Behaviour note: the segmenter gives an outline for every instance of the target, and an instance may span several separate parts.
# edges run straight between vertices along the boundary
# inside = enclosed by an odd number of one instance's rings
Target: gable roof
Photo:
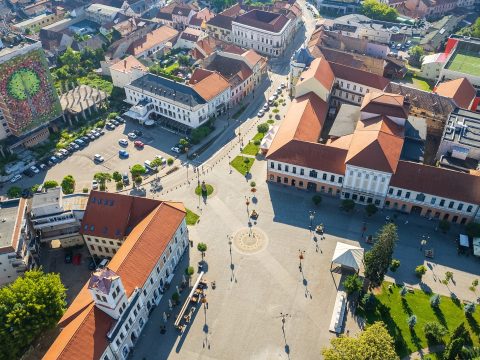
[[[310,67],[303,72],[297,84],[297,86],[312,78],[314,78],[322,84],[326,89],[330,91],[332,89],[335,78],[334,74],[331,67],[329,63],[326,59],[322,58],[316,58],[311,62]]]
[[[148,33],[141,38],[135,41],[129,46],[128,51],[129,54],[136,56],[148,50],[157,45],[164,43],[173,39],[178,35],[178,31],[168,26],[164,25],[153,31]]]
[[[336,78],[339,78],[374,88],[383,91],[390,81],[382,76],[378,75],[362,70],[352,67],[337,63],[330,62],[330,66]]]
[[[400,160],[398,164],[397,171],[392,177],[389,185],[422,193],[440,196],[445,198],[458,200],[474,204],[480,204],[480,176],[460,172],[444,168],[431,166],[417,163]]]
[[[456,104],[460,107],[464,109],[469,109],[472,103],[476,96],[476,90],[469,81],[465,78],[461,78],[452,80],[440,83],[435,89],[434,92],[440,95],[453,99]]]
[[[146,67],[132,55],[130,55],[124,59],[117,62],[109,68],[111,69],[109,70],[114,70],[120,72],[126,73],[130,73],[132,70],[132,68],[137,68],[143,71],[148,71],[148,68]]]
[[[232,30],[232,26],[233,18],[220,14],[218,14],[206,22],[208,23],[206,24],[212,26],[221,28],[226,29],[231,31]]]
[[[206,100],[209,101],[219,95],[223,92],[230,88],[229,82],[222,76],[216,72],[211,72],[211,73],[199,81],[197,80],[193,82],[193,87],[196,92]]]
[[[290,20],[284,15],[255,9],[237,17],[234,22],[257,28],[267,31],[275,33],[279,33],[285,26]]]
[[[383,92],[368,92],[365,96],[361,105],[361,111],[364,112],[376,114],[383,114],[381,115],[396,117],[405,119],[408,118],[409,108],[405,101],[404,96],[396,94],[387,93]]]
[[[131,295],[137,286],[141,288],[167,247],[168,243],[173,236],[185,217],[186,211],[182,204],[157,201],[159,203],[134,229],[116,253],[109,264],[108,268],[120,277],[125,288],[127,296]],[[62,330],[44,357],[45,360],[56,359],[68,360],[73,359],[99,359],[108,345],[107,335],[116,321],[94,305],[87,282],[59,322],[59,326]],[[106,219],[108,213],[104,213],[102,218]]]
[[[390,173],[395,173],[403,145],[403,128],[401,127],[385,116],[379,116],[377,117],[358,121],[356,129],[349,147],[345,162],[351,165],[377,170]]]

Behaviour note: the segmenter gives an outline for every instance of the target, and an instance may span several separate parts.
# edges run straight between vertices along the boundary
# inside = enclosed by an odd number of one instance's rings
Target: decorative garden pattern
[[[4,63],[0,64],[0,98],[3,103],[4,112],[14,135],[19,135],[52,120],[61,115],[62,110],[51,76],[43,50],[39,49],[30,52],[24,55],[17,56]]]

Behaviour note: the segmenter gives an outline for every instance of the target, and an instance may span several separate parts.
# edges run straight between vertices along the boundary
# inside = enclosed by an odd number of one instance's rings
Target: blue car
[[[124,158],[128,158],[129,156],[129,155],[128,151],[124,150],[119,150],[119,157]]]

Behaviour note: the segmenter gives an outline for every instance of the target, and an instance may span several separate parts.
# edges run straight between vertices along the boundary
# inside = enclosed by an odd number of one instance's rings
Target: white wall
[[[376,206],[383,206],[383,201],[387,193],[388,185],[389,185],[392,174],[375,170],[354,166],[347,164],[344,185],[342,191],[344,193],[351,193],[348,198],[352,199],[352,195],[356,194],[359,196],[371,197],[374,201],[378,200],[380,202]],[[365,204],[368,199],[365,199]],[[359,201],[360,199],[355,200]],[[344,197],[348,197],[344,195]]]

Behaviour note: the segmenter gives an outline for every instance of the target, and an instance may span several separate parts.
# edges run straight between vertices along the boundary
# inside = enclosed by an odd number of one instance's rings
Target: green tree
[[[398,239],[396,224],[390,223],[383,226],[378,234],[377,233],[376,241],[371,250],[366,252],[364,256],[365,272],[365,276],[370,282],[370,286],[371,288],[379,286],[383,281],[386,273],[392,261],[392,257],[395,244]]]
[[[434,294],[430,299],[430,303],[431,307],[436,308],[438,308],[440,304],[441,299],[439,295],[438,294]]]
[[[97,172],[99,173],[95,173],[93,178],[99,182],[100,188],[105,188],[106,184],[106,182],[110,182],[112,179],[112,175],[108,173],[102,172]]]
[[[386,21],[395,22],[398,16],[398,12],[396,9],[389,6],[376,0],[366,0],[362,2],[360,12],[364,15],[372,19]]]
[[[179,65],[185,66],[189,66],[190,62],[190,57],[186,55],[178,55],[178,61]]]
[[[417,277],[421,279],[426,272],[427,270],[427,269],[423,264],[418,266],[415,269],[415,273]]]
[[[407,323],[410,329],[413,329],[417,323],[417,316],[413,314],[414,315],[409,316],[407,319]]]
[[[438,228],[444,233],[448,232],[448,231],[450,228],[450,223],[446,220],[441,220],[439,223]]]
[[[170,167],[174,162],[174,159],[172,158],[168,158],[167,163]]]
[[[400,260],[394,259],[392,259],[390,266],[390,271],[395,272],[400,266]]]
[[[136,164],[131,167],[130,171],[132,175],[132,178],[135,178],[139,176],[144,175],[146,171],[145,167],[139,164]]]
[[[464,307],[464,311],[467,316],[472,316],[475,311],[476,307],[474,303],[466,303]]]
[[[420,66],[421,64],[422,57],[424,56],[424,50],[421,46],[415,45],[417,46],[413,46],[409,51],[410,56],[409,61],[410,64],[416,66]]]
[[[341,209],[348,212],[353,210],[355,206],[355,202],[353,200],[347,199],[343,199],[341,205]]]
[[[155,158],[155,159],[151,161],[151,165],[153,168],[157,167],[157,168],[162,166],[162,160],[158,158]]]
[[[475,23],[468,27],[465,27],[458,31],[458,34],[466,36],[476,37],[479,38],[480,36],[480,17],[478,17],[475,22]]]
[[[262,123],[257,126],[257,131],[260,133],[267,133],[269,129],[269,127],[268,123]]]
[[[466,234],[470,237],[480,237],[480,223],[472,222],[471,222],[465,226],[465,230]]]
[[[137,186],[141,185],[143,180],[141,176],[136,176],[134,179],[135,185]]]
[[[442,325],[439,323],[435,321],[431,321],[424,324],[424,333],[426,338],[432,343],[441,343],[443,339],[443,338],[448,332],[446,328]]]
[[[352,359],[359,360],[397,360],[398,358],[395,352],[394,343],[393,339],[382,322],[376,322],[365,329],[365,330],[355,337],[342,336],[338,337],[333,337],[330,341],[330,347],[322,349],[322,354],[325,360],[348,360]]]
[[[343,283],[344,288],[348,295],[354,294],[362,289],[363,283],[362,279],[356,274],[354,274],[346,277]]]
[[[123,185],[124,186],[122,181],[118,181],[117,183],[116,181],[116,190],[119,191],[123,189]]]
[[[22,190],[20,187],[16,186],[13,186],[8,189],[7,194],[8,198],[18,198],[21,196]]]
[[[59,186],[58,182],[54,180],[48,180],[44,182],[43,187],[45,189],[55,188]]]
[[[122,176],[118,171],[114,171],[116,172],[113,172],[112,177],[115,182],[123,181],[122,180]]]
[[[378,208],[373,204],[368,204],[365,209],[368,216],[371,216],[375,214],[378,210]]]
[[[68,175],[64,177],[61,184],[62,190],[64,194],[71,194],[74,192],[75,188],[75,180],[72,175]]]
[[[317,206],[321,204],[322,200],[322,199],[321,195],[317,194],[316,194],[312,196],[312,202]]]
[[[7,359],[13,359],[20,358],[22,352],[32,341],[46,330],[54,327],[64,312],[66,303],[66,290],[62,283],[58,274],[46,274],[39,270],[32,270],[26,272],[23,276],[18,278],[12,283],[0,289],[0,358]]]
[[[197,250],[201,252],[202,260],[203,260],[205,253],[207,250],[207,245],[205,243],[199,242],[197,246]]]
[[[75,51],[70,47],[68,47],[64,53],[59,57],[59,63],[63,65],[68,66],[69,69],[75,71],[79,68],[81,60],[81,56],[80,52],[76,51]]]

